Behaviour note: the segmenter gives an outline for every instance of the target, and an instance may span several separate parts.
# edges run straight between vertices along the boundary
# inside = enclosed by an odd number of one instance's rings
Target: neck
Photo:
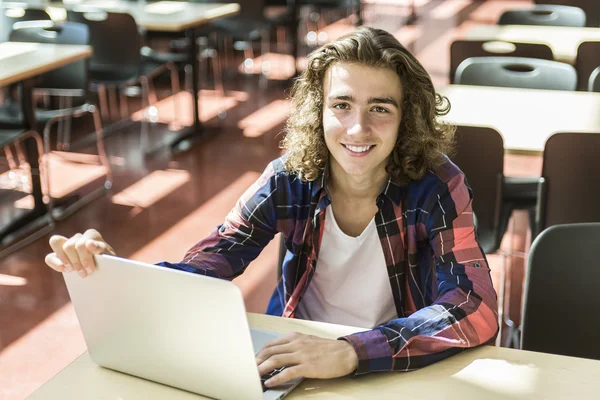
[[[339,164],[332,162],[330,165],[330,172],[329,189],[332,195],[337,196],[343,196],[346,200],[355,201],[374,201],[380,193],[389,178],[389,174],[385,170],[385,168],[379,168],[369,174],[361,175],[350,175],[345,173]]]

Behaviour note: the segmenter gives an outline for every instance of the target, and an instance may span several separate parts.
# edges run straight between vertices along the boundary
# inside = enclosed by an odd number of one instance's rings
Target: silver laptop
[[[278,333],[249,329],[244,304],[240,289],[231,282],[106,255],[95,256],[97,271],[84,280],[74,273],[63,274],[72,301],[92,360],[101,366],[216,399],[280,399],[300,383],[299,378],[277,388],[263,390],[254,355],[266,342],[278,337]]]

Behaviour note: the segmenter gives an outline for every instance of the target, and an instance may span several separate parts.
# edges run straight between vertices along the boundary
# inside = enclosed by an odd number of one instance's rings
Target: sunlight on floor
[[[285,122],[289,115],[291,104],[288,100],[276,100],[259,109],[245,118],[239,121],[238,127],[243,130],[243,135],[247,137],[258,137],[281,124]]]

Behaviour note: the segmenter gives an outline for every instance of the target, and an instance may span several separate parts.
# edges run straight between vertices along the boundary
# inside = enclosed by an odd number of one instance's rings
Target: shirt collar
[[[407,183],[396,182],[390,177],[378,197],[378,201],[383,196],[385,196],[397,206],[400,205],[402,197],[407,186]],[[330,174],[329,163],[327,163],[324,169],[318,177],[313,181],[312,194],[312,198],[318,197],[319,199],[326,197],[330,201],[329,195],[327,191],[327,183],[330,178]]]

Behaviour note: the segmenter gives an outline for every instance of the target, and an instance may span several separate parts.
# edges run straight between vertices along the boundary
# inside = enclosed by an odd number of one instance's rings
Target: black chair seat
[[[187,53],[167,52],[158,51],[146,46],[141,49],[142,60],[143,64],[149,63],[150,65],[155,64],[164,64],[169,62],[173,62],[179,64],[187,63],[189,58]]]
[[[119,85],[131,83],[137,81],[139,78],[139,71],[133,68],[129,69],[125,68],[121,69],[108,68],[106,69],[95,69],[89,71],[90,81],[93,84],[115,85]]]
[[[262,21],[257,21],[246,19],[231,18],[229,19],[225,19],[217,20],[211,23],[214,31],[230,35],[236,38],[247,40],[257,40],[261,38],[261,30],[262,30],[268,27],[266,23]]]
[[[9,145],[15,142],[19,137],[25,133],[25,131],[21,129],[22,130],[16,129],[0,129],[0,147],[5,147],[3,146]]]
[[[504,177],[504,187],[503,198],[505,201],[518,202],[521,204],[535,206],[538,198],[538,187],[540,179],[539,177]]]
[[[74,106],[69,108],[62,108],[57,110],[47,109],[36,107],[35,112],[35,119],[38,124],[44,125],[51,119],[58,116],[66,114],[72,114],[85,109],[90,106],[81,98],[73,98]],[[12,128],[20,128],[24,126],[24,117],[20,106],[13,103],[9,103],[0,107],[0,125]]]
[[[494,252],[498,250],[497,237],[498,233],[492,230],[486,229],[478,230],[478,240],[485,254],[489,254]]]

